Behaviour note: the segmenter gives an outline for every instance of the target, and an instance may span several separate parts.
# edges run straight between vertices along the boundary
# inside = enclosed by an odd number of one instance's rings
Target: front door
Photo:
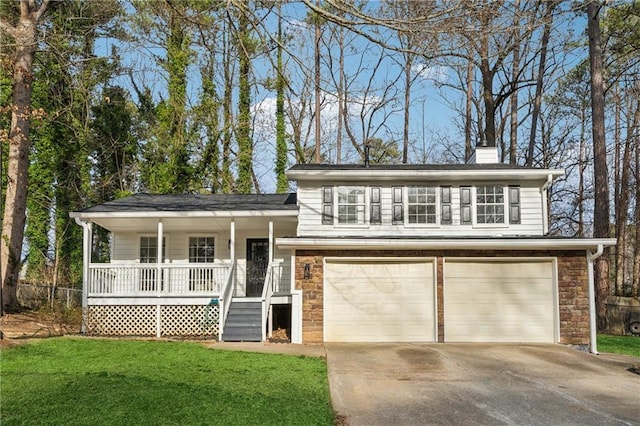
[[[261,297],[268,266],[269,252],[269,239],[247,239],[246,262],[246,297]]]

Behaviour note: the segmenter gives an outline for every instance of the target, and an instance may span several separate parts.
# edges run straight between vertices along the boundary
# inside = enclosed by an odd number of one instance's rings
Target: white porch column
[[[230,256],[230,260],[232,267],[235,263],[235,221],[233,218],[230,223],[230,235],[229,244]]]
[[[157,270],[156,275],[157,297],[161,296],[162,290],[162,266],[164,254],[163,251],[163,220],[159,218],[157,226]],[[156,307],[156,336],[161,338],[161,305],[158,300]]]
[[[273,222],[271,219],[269,222],[269,254],[268,261],[270,265],[273,261],[274,257],[274,231]]]

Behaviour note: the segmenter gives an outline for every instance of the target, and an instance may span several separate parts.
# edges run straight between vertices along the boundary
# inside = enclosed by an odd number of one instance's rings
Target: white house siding
[[[329,237],[352,236],[361,236],[375,237],[392,235],[397,236],[476,236],[543,235],[543,214],[542,205],[543,201],[540,186],[534,184],[520,185],[521,224],[479,225],[460,225],[460,186],[475,186],[487,184],[497,184],[507,187],[510,182],[488,182],[458,183],[451,185],[446,182],[416,182],[415,185],[438,186],[451,186],[452,192],[452,224],[448,225],[435,224],[431,225],[392,225],[392,187],[412,185],[414,183],[402,184],[385,183],[381,188],[381,195],[382,225],[368,225],[368,210],[366,213],[367,223],[360,225],[322,225],[322,206],[321,191],[322,185],[318,184],[298,183],[299,220],[298,225],[298,236],[325,236]],[[334,186],[349,185],[348,183],[334,183]],[[368,203],[369,192],[367,188],[366,199]],[[438,203],[440,194],[438,190]],[[471,210],[475,213],[475,207]],[[407,213],[405,207],[405,218]]]
[[[129,262],[134,262],[138,260],[139,256],[139,235],[130,233],[114,233],[112,239],[113,248],[112,253],[112,263]]]
[[[222,230],[184,231],[173,231],[169,229],[164,229],[164,237],[167,245],[165,256],[166,261],[170,263],[188,263],[188,251],[189,237],[200,236],[214,236],[216,245],[215,252],[216,261],[224,261],[230,259],[230,249],[229,245],[230,233],[228,229]],[[114,233],[112,238],[113,250],[112,263],[139,262],[139,241],[141,236],[156,236],[154,233],[120,233]],[[235,253],[236,259],[244,259],[246,255],[246,238],[269,238],[268,221],[259,221],[261,226],[254,229],[245,230],[236,228],[235,243]],[[295,235],[295,223],[274,223],[274,237],[279,237]],[[289,251],[276,249],[273,259],[288,260]]]

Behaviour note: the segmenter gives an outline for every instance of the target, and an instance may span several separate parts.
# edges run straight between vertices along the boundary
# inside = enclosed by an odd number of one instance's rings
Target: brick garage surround
[[[444,325],[443,272],[443,257],[485,257],[489,258],[514,257],[532,258],[539,257],[556,257],[557,261],[560,336],[559,343],[565,344],[584,345],[589,344],[589,308],[586,252],[582,251],[509,251],[487,250],[443,250],[439,251],[407,250],[300,250],[296,252],[295,279],[295,288],[303,291],[302,336],[304,343],[323,343],[324,294],[323,289],[323,261],[325,257],[417,257],[436,258],[437,266],[438,342],[444,342]],[[310,279],[304,279],[304,264],[310,264]]]

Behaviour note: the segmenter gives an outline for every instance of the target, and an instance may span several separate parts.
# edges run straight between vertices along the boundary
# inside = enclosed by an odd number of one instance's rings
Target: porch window
[[[189,237],[189,263],[211,263],[215,261],[214,252],[215,250],[214,237]]]
[[[478,224],[496,224],[505,222],[504,187],[497,185],[487,185],[485,186],[478,186],[476,189],[476,215]]]
[[[364,187],[355,187],[350,186],[346,187],[337,187],[338,197],[337,203],[338,205],[338,224],[365,224],[365,210],[366,206],[365,201],[365,191]]]
[[[140,243],[139,262],[142,264],[154,264],[158,262],[158,242],[157,237],[140,237]],[[141,291],[155,291],[157,282],[157,269],[149,267],[140,270],[140,274],[139,287]],[[165,258],[166,248],[166,239],[163,239],[162,262]]]
[[[409,224],[436,224],[436,188],[432,187],[421,187],[413,186],[407,188],[407,215]]]
[[[215,260],[215,239],[211,236],[199,236],[195,237],[189,237],[189,263],[213,263]],[[208,269],[194,268],[189,270],[189,291],[206,290],[214,283],[213,271]]]

